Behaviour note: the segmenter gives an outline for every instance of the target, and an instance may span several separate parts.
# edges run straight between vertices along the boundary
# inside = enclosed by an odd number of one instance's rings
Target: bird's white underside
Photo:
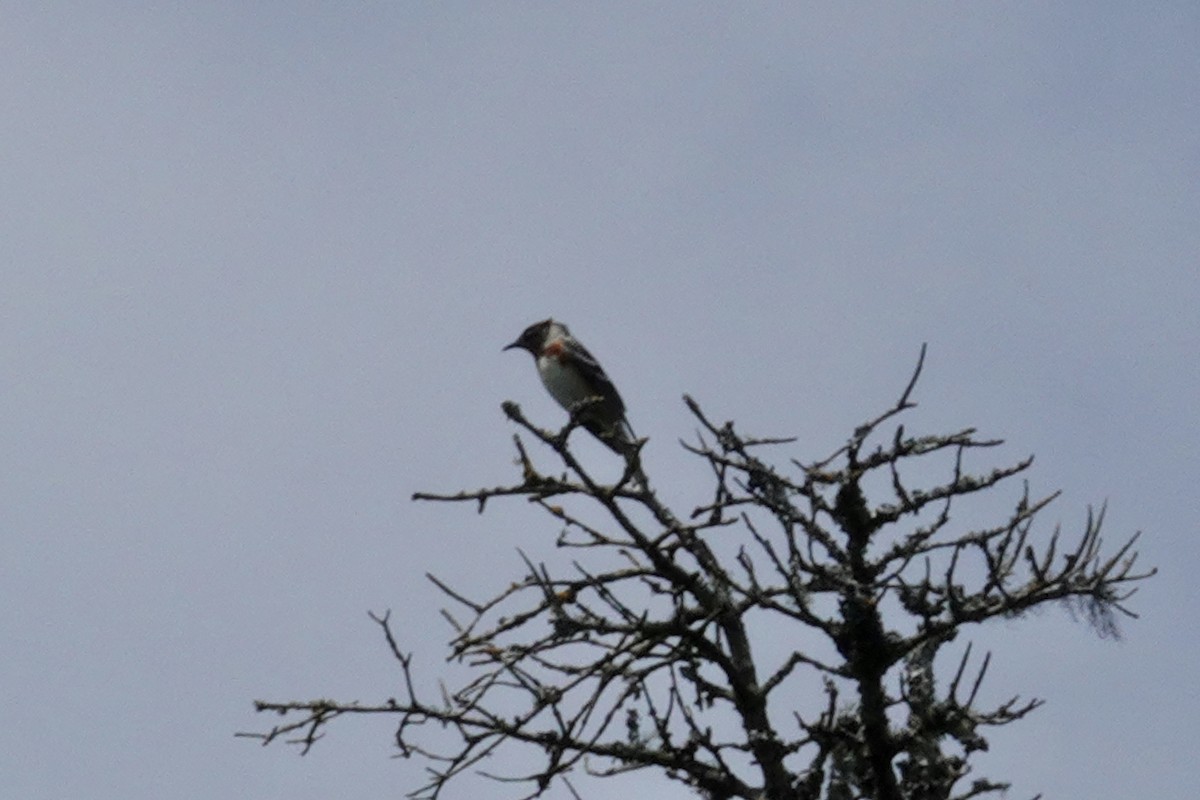
[[[564,368],[556,358],[543,356],[537,359],[538,373],[544,385],[553,398],[567,411],[571,411],[575,405],[593,395],[593,391],[575,370]]]

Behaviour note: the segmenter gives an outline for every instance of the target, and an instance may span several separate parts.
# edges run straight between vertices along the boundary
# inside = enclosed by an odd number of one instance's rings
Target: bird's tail
[[[603,443],[615,452],[623,456],[636,451],[638,444],[637,438],[627,420],[623,416],[619,421],[606,427],[602,430],[593,432]]]
[[[615,427],[618,432],[615,442],[617,446],[609,445],[626,460],[626,472],[622,482],[631,478],[645,490],[649,492],[649,483],[641,465],[641,448],[646,440],[639,440],[627,420],[623,417]]]

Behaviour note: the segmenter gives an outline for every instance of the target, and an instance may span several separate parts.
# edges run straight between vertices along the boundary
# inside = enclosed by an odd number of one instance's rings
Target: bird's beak
[[[502,348],[502,352],[507,350],[522,347],[519,340],[509,344]]]

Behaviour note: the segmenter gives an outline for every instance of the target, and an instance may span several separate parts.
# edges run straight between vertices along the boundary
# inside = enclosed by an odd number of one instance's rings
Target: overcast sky
[[[11,798],[396,798],[422,781],[420,764],[392,759],[390,721],[343,720],[308,757],[233,737],[274,723],[252,712],[252,699],[381,699],[396,693],[396,674],[366,611],[390,609],[424,676],[436,679],[449,635],[424,572],[485,592],[522,573],[516,547],[551,560],[556,526],[518,502],[473,508],[411,504],[412,491],[493,485],[517,478],[502,400],[513,399],[546,426],[563,422],[524,354],[499,351],[529,323],[552,315],[569,323],[618,382],[664,498],[687,510],[704,496],[703,472],[676,445],[694,431],[680,394],[753,433],[800,437],[789,455],[807,461],[834,450],[858,423],[896,399],[923,341],[931,348],[910,430],[941,431],[968,425],[1008,440],[999,461],[1036,453],[1033,490],[1065,490],[1046,518],[1077,529],[1089,503],[1108,502],[1108,542],[1143,529],[1142,558],[1162,571],[1135,599],[1123,642],[1103,641],[1058,608],[977,634],[996,650],[986,690],[1048,700],[1034,716],[994,736],[980,772],[1015,782],[1013,798],[1192,798],[1200,708],[1196,684],[1200,356],[1200,10],[1196,3],[985,3],[822,5],[467,4],[215,3],[6,3],[0,11],[0,685],[0,775]],[[588,800],[618,795],[595,784]]]

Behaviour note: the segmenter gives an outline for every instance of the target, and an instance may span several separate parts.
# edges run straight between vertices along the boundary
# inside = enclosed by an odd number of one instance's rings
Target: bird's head
[[[537,357],[550,337],[556,334],[563,335],[567,334],[565,326],[552,319],[547,319],[531,325],[525,329],[518,339],[503,348],[503,350],[516,349],[524,349]]]

